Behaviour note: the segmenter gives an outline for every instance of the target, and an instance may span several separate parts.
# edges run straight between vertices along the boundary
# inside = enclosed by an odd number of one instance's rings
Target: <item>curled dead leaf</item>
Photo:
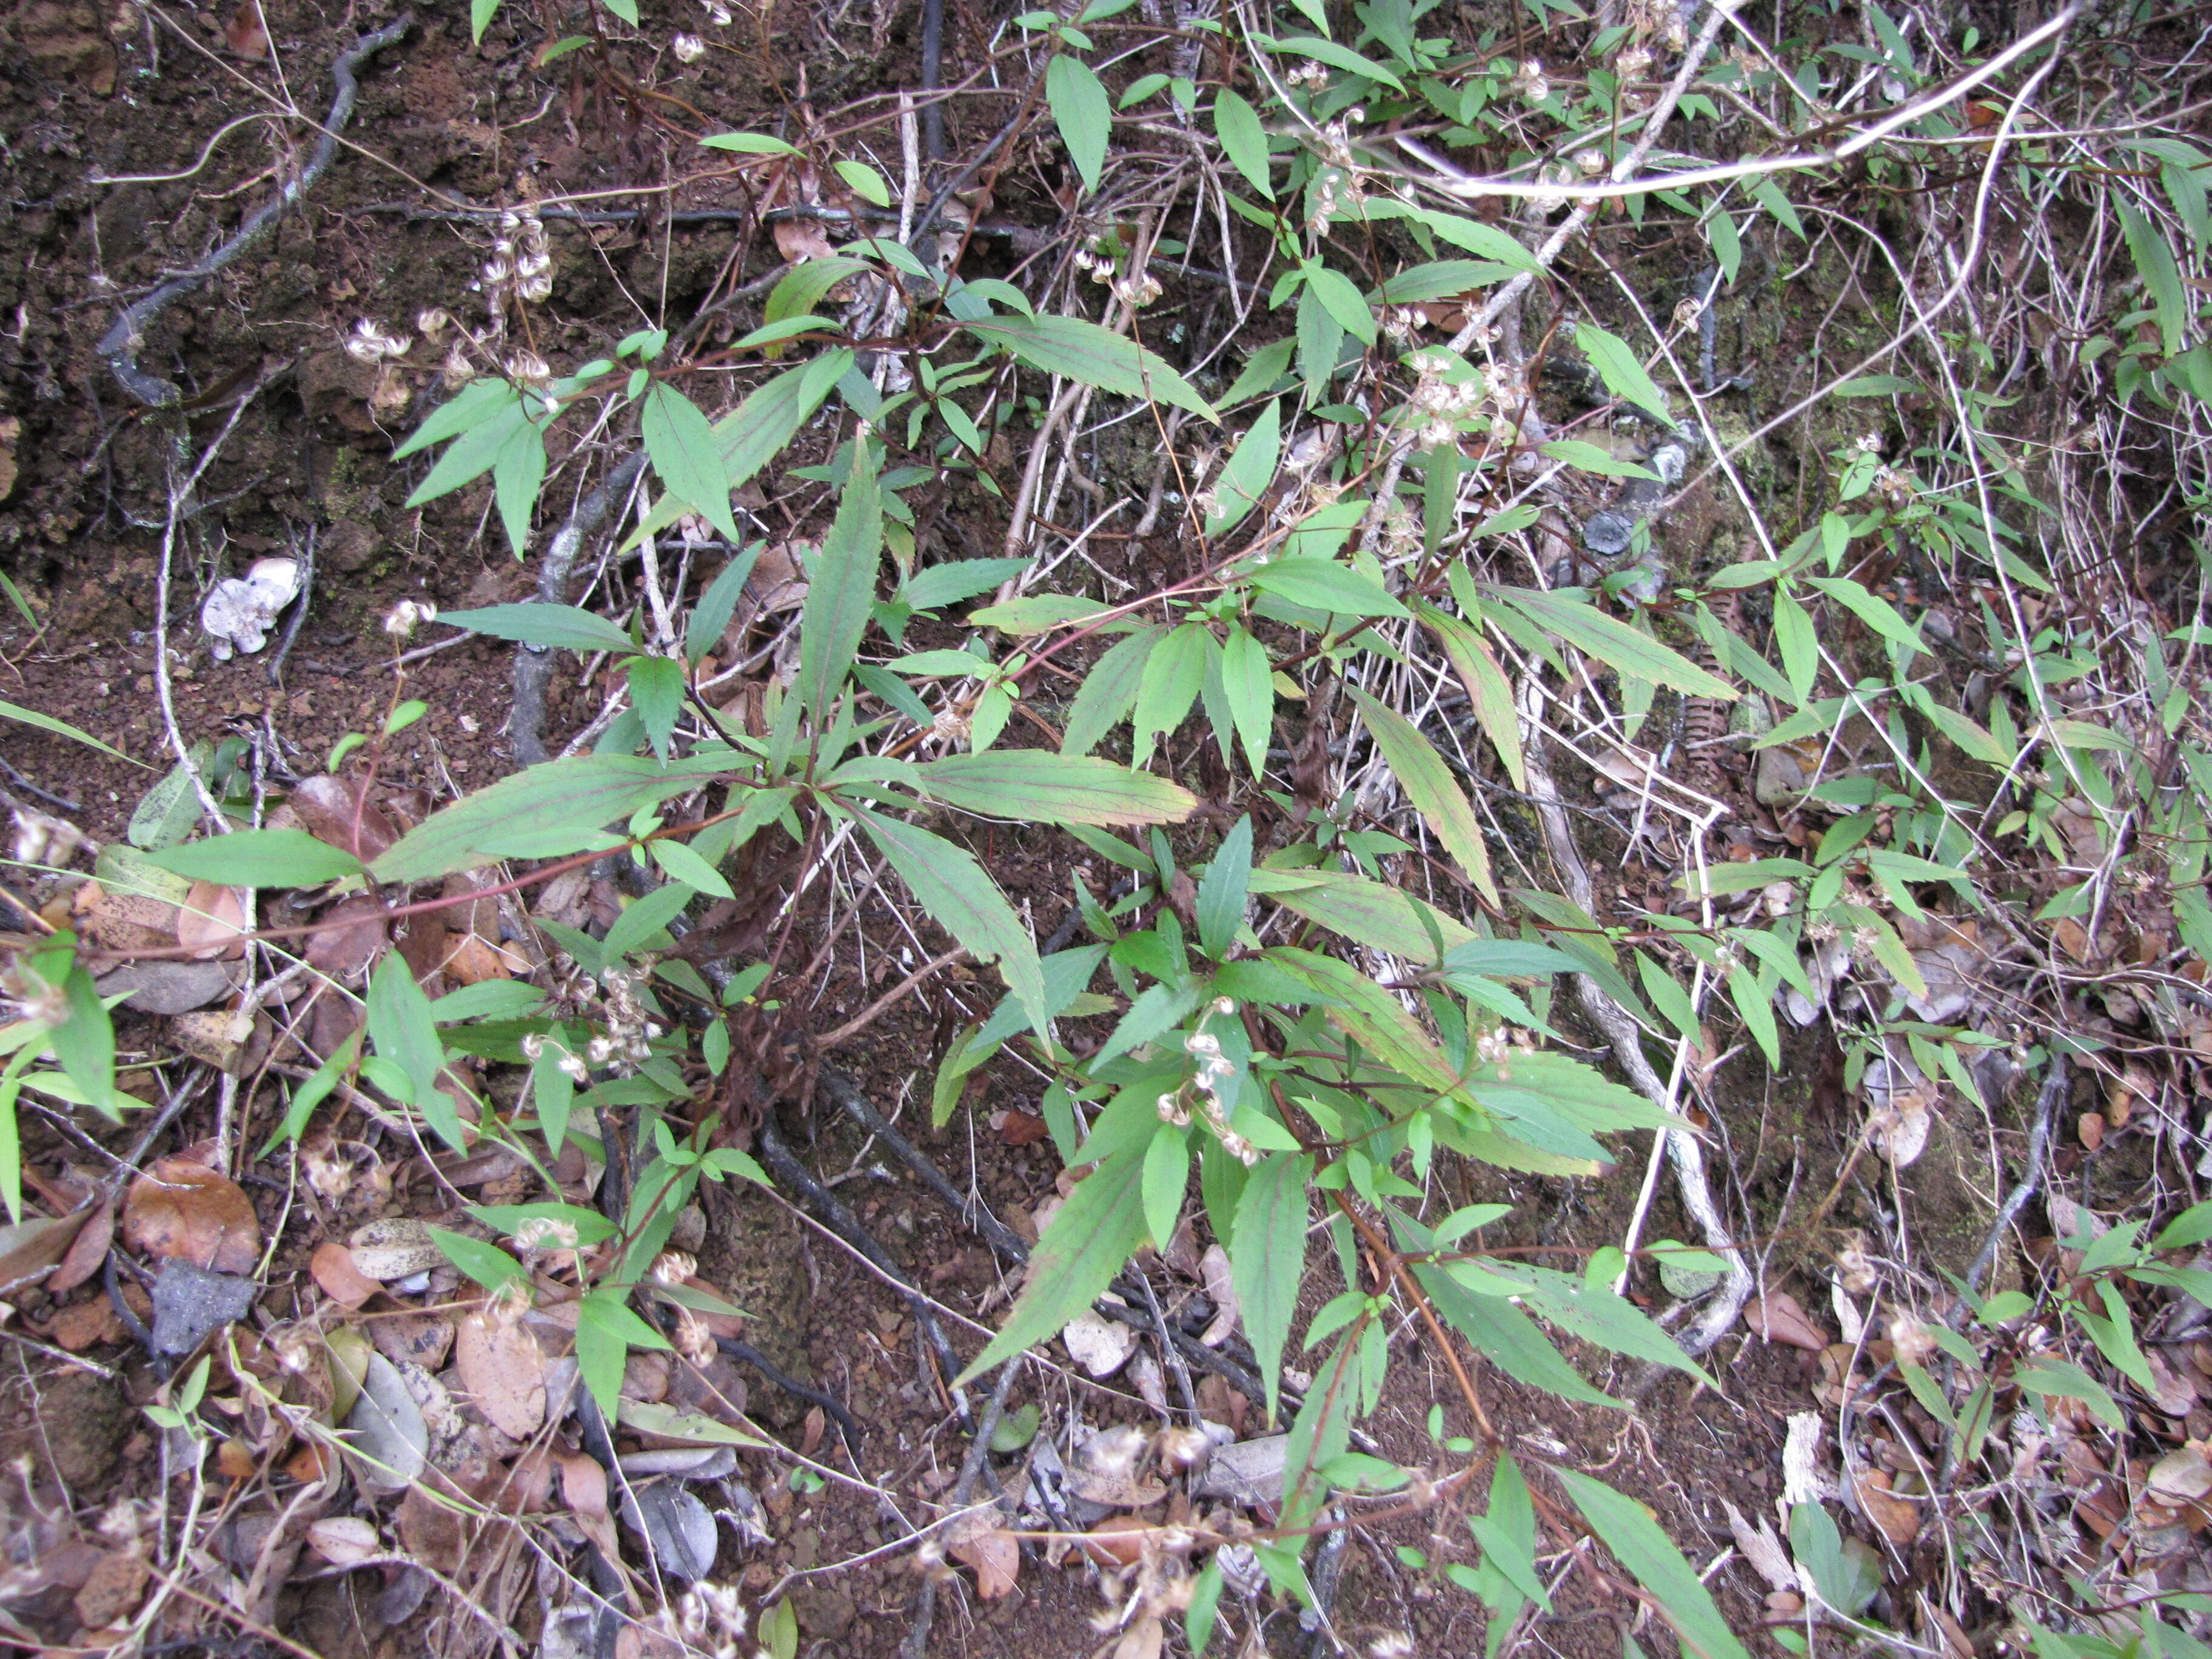
[[[460,1322],[455,1346],[455,1364],[461,1386],[493,1426],[513,1439],[526,1440],[544,1424],[546,1404],[545,1358],[536,1340],[520,1323],[482,1311],[465,1316]]]
[[[1854,1492],[1860,1508],[1891,1542],[1901,1547],[1912,1543],[1920,1528],[1920,1510],[1915,1504],[1891,1492],[1889,1473],[1879,1469],[1857,1473],[1852,1477]]]
[[[216,1170],[179,1157],[162,1159],[132,1182],[125,1201],[123,1228],[125,1244],[149,1255],[186,1261],[213,1272],[236,1274],[252,1273],[258,1261],[262,1242],[258,1217],[244,1189]]]
[[[335,1566],[349,1567],[383,1553],[374,1523],[363,1517],[328,1517],[316,1522],[308,1528],[307,1542],[325,1561]]]
[[[388,815],[374,803],[363,800],[365,781],[321,775],[301,781],[292,791],[288,803],[303,827],[319,839],[349,853],[365,863],[371,863],[398,839],[398,831]]]
[[[987,1601],[1009,1594],[1018,1583],[1019,1568],[1019,1545],[1012,1534],[1002,1528],[993,1528],[964,1539],[951,1546],[948,1553],[975,1571],[978,1596]]]
[[[1745,1304],[1741,1316],[1746,1327],[1766,1340],[1796,1346],[1810,1352],[1820,1352],[1829,1346],[1827,1339],[1810,1320],[1795,1297],[1785,1292],[1772,1292],[1763,1297],[1753,1298]]]
[[[310,1270],[317,1283],[327,1296],[349,1310],[356,1309],[381,1291],[381,1284],[361,1272],[355,1264],[351,1250],[335,1241],[326,1241],[317,1247],[310,1261]]]
[[[238,957],[243,953],[241,937],[246,930],[244,899],[240,890],[204,880],[194,882],[175,917],[178,942],[189,949],[195,960]]]
[[[324,912],[314,932],[308,938],[306,952],[309,963],[320,972],[343,982],[357,982],[382,952],[386,939],[385,905],[372,895],[361,895],[343,899]]]

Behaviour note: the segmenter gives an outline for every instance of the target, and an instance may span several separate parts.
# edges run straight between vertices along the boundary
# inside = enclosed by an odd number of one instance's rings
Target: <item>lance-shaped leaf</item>
[[[69,723],[39,711],[0,700],[0,716],[26,723],[88,745],[135,765],[145,766],[126,754]]]
[[[1145,1149],[1141,1144],[1107,1160],[1079,1183],[1048,1225],[1031,1255],[1023,1289],[1001,1330],[956,1380],[956,1387],[1062,1329],[1103,1291],[1146,1237],[1142,1195]]]
[[[864,828],[930,915],[981,963],[997,962],[1008,987],[1029,1012],[1032,1024],[1042,1031],[1050,1015],[1036,946],[1004,896],[972,854],[945,839],[866,808],[854,808]]]
[[[746,761],[735,751],[723,747],[685,757],[665,767],[642,757],[615,755],[576,756],[532,767],[472,793],[434,814],[387,849],[369,868],[379,882],[408,882],[431,878],[494,862],[494,854],[483,849],[526,826],[535,831],[595,827],[626,820],[639,810],[698,787],[714,777],[738,769]]]
[[[1075,58],[1061,52],[1050,59],[1047,66],[1045,96],[1064,142],[1087,191],[1096,191],[1099,185],[1111,122],[1111,109],[1107,92],[1093,70]]]
[[[1416,1083],[1443,1093],[1450,1092],[1459,1082],[1446,1058],[1397,998],[1354,968],[1334,958],[1293,947],[1279,946],[1268,951],[1267,958],[1318,991],[1329,1002],[1325,1013],[1330,1024],[1387,1064]]]
[[[520,560],[526,553],[532,519],[549,465],[543,430],[526,420],[502,447],[494,466],[495,501],[514,555]]]
[[[1224,88],[1216,94],[1213,112],[1214,130],[1225,155],[1263,198],[1273,199],[1267,132],[1252,105],[1234,92]]]
[[[1729,1627],[1696,1571],[1640,1504],[1588,1476],[1565,1468],[1553,1472],[1607,1548],[1650,1593],[1655,1607],[1676,1632],[1686,1652],[1700,1659],[1748,1659],[1747,1651]]]
[[[593,612],[566,605],[521,602],[439,614],[438,622],[495,637],[540,647],[565,648],[584,653],[635,651],[636,646],[626,631]]]
[[[1257,503],[1276,472],[1280,456],[1279,402],[1273,400],[1264,407],[1237,445],[1210,489],[1216,505],[1207,513],[1203,532],[1210,538],[1219,536],[1242,520]]]
[[[1158,623],[1126,637],[1104,653],[1088,672],[1070,706],[1064,731],[1062,753],[1083,756],[1133,709],[1153,649],[1168,632],[1170,625]]]
[[[865,443],[856,441],[839,509],[816,560],[802,612],[798,690],[805,707],[823,720],[842,687],[872,615],[882,544],[881,496]]]
[[[1227,1248],[1243,1320],[1262,1376],[1267,1413],[1272,1420],[1278,1410],[1282,1351],[1288,1338],[1304,1273],[1311,1159],[1309,1156],[1279,1153],[1267,1158],[1251,1176],[1238,1199],[1233,1233]]]
[[[303,829],[288,828],[240,831],[146,854],[147,862],[192,879],[240,887],[284,887],[312,885],[362,872],[361,862],[350,854],[317,839]]]
[[[669,384],[659,383],[647,393],[641,418],[641,435],[648,456],[668,493],[702,516],[734,546],[742,541],[730,507],[728,474],[720,443],[705,415],[688,398]]]
[[[1437,640],[1468,692],[1479,724],[1493,745],[1515,787],[1525,792],[1527,785],[1516,708],[1510,684],[1477,627],[1424,602],[1415,602],[1415,613]]]
[[[1110,827],[1185,821],[1198,804],[1194,793],[1170,781],[1097,757],[1073,756],[1042,750],[994,750],[981,754],[960,754],[914,768],[921,787],[936,799],[978,814],[1066,823],[1074,823]]]
[[[1354,685],[1348,688],[1393,774],[1421,817],[1493,907],[1501,903],[1492,877],[1479,818],[1444,762],[1416,726]]]
[[[1667,397],[1653,381],[1634,351],[1617,336],[1583,322],[1576,325],[1574,341],[1588,356],[1610,392],[1663,420],[1670,417]]]
[[[1468,927],[1401,890],[1352,873],[1316,870],[1282,871],[1255,869],[1250,889],[1344,937],[1414,962],[1434,966],[1439,959],[1433,933],[1440,936],[1445,951],[1477,937]]]
[[[1628,678],[1656,682],[1689,694],[1720,701],[1735,701],[1738,690],[1676,652],[1615,618],[1558,592],[1499,586],[1484,588],[1486,596],[1504,603],[1540,627]]]
[[[1055,315],[1030,318],[1002,315],[969,322],[964,325],[988,343],[1000,344],[1036,368],[1124,396],[1151,398],[1193,411],[1209,420],[1218,419],[1210,404],[1159,356],[1086,319]]]
[[[763,384],[745,398],[736,410],[714,424],[714,432],[722,454],[727,489],[735,490],[781,452],[851,366],[854,356],[849,348],[837,346]],[[681,502],[665,495],[649,510],[623,544],[626,552],[674,523],[684,509]]]

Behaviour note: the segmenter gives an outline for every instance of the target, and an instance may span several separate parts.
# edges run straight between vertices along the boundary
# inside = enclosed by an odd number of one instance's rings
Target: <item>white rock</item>
[[[298,562],[287,557],[268,557],[256,562],[244,579],[230,578],[217,583],[203,605],[200,625],[212,641],[212,652],[217,660],[228,660],[236,651],[250,654],[261,650],[276,616],[297,597],[301,587]]]

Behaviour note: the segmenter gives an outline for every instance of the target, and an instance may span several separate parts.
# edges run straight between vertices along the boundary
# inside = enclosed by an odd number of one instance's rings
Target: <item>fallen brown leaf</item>
[[[360,1271],[349,1248],[335,1241],[326,1241],[316,1248],[309,1266],[317,1284],[331,1299],[349,1310],[357,1309],[382,1289],[381,1284]]]
[[[123,1221],[124,1241],[131,1248],[157,1257],[185,1260],[210,1271],[234,1274],[250,1274],[258,1264],[262,1243],[258,1219],[244,1189],[215,1170],[178,1158],[163,1158],[133,1181],[125,1198]]]
[[[112,1199],[104,1199],[85,1216],[76,1237],[44,1286],[49,1294],[58,1297],[88,1280],[103,1267],[115,1231],[115,1212]]]
[[[546,1409],[545,1358],[534,1337],[518,1322],[481,1311],[461,1319],[455,1343],[455,1365],[462,1388],[493,1426],[514,1440],[526,1440],[543,1425]]]
[[[1751,1299],[1743,1307],[1742,1318],[1746,1327],[1768,1341],[1796,1346],[1811,1352],[1819,1352],[1828,1347],[1828,1339],[1814,1325],[1795,1298],[1787,1292],[1773,1292],[1764,1297]]]
[[[308,963],[320,972],[346,983],[359,981],[381,952],[386,941],[385,905],[374,896],[363,895],[343,899],[323,913],[315,932],[309,936],[306,950]]]
[[[134,1550],[117,1550],[104,1555],[94,1567],[73,1601],[78,1618],[88,1630],[100,1630],[115,1624],[134,1613],[143,1600],[151,1577],[151,1565]]]
[[[1016,1587],[1019,1569],[1019,1547],[1012,1534],[1000,1528],[980,1533],[953,1546],[948,1553],[975,1571],[978,1596],[987,1601],[1007,1595]]]
[[[128,1334],[111,1302],[103,1295],[64,1307],[53,1315],[47,1330],[54,1344],[68,1352],[77,1352],[94,1346],[120,1341]]]
[[[1889,1492],[1890,1476],[1886,1470],[1870,1470],[1853,1476],[1854,1491],[1861,1508],[1892,1542],[1901,1547],[1911,1543],[1920,1529],[1920,1511],[1914,1504]]]
[[[372,862],[398,839],[398,832],[389,816],[373,802],[362,802],[363,781],[322,775],[307,779],[294,787],[288,802],[304,828],[318,838],[353,854],[365,863]]]
[[[246,929],[244,903],[239,889],[204,880],[194,882],[175,918],[179,944],[188,948],[195,959],[206,960],[243,955],[241,937]]]
[[[247,0],[228,20],[224,30],[226,47],[233,55],[246,61],[259,61],[268,55],[269,40],[258,0]]]

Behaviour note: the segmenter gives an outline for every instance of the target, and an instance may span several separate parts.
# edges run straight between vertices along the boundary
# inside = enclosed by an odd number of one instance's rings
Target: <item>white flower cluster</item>
[[[711,1655],[713,1659],[738,1659],[748,1627],[748,1616],[737,1588],[702,1580],[678,1598],[672,1609],[665,1608],[652,1620],[664,1628],[659,1632],[683,1652]]]
[[[1184,1039],[1185,1050],[1199,1063],[1193,1079],[1180,1090],[1159,1097],[1156,1106],[1162,1121],[1176,1127],[1187,1127],[1193,1120],[1194,1109],[1219,1140],[1224,1151],[1248,1166],[1255,1165],[1262,1157],[1258,1148],[1230,1127],[1220,1093],[1224,1083],[1236,1074],[1236,1065],[1222,1054],[1220,1041],[1204,1030],[1202,1019],[1200,1028]],[[1236,1004],[1224,996],[1212,1003],[1208,1016],[1234,1014]]]
[[[479,283],[489,308],[496,315],[510,296],[518,302],[542,303],[552,292],[551,258],[544,225],[533,209],[502,213],[499,236],[494,240],[491,255],[480,268]]]
[[[1417,441],[1425,448],[1434,449],[1456,443],[1460,422],[1477,416],[1488,398],[1482,381],[1473,378],[1455,384],[1445,382],[1435,370],[1433,358],[1424,358],[1419,377],[1408,396],[1407,410],[1420,428]]]
[[[1550,94],[1551,89],[1542,64],[1540,60],[1531,59],[1522,63],[1510,84],[1510,88],[1530,105],[1541,103]]]
[[[697,61],[704,55],[707,49],[704,41],[695,34],[679,33],[673,36],[671,42],[671,51],[679,62],[688,64]]]
[[[640,1064],[651,1057],[650,1042],[662,1035],[662,1027],[650,1020],[635,992],[647,976],[645,969],[612,969],[603,977],[606,1030],[592,1037],[586,1047],[586,1060],[594,1068],[620,1062]]]
[[[1122,277],[1113,282],[1110,289],[1113,295],[1132,310],[1143,309],[1158,299],[1163,291],[1161,283],[1147,271],[1132,277]]]
[[[1334,215],[1342,208],[1362,202],[1365,197],[1357,179],[1344,164],[1323,167],[1314,188],[1311,208],[1306,222],[1306,229],[1314,234],[1323,233]],[[1340,137],[1340,126],[1329,129],[1329,136]],[[1346,162],[1349,159],[1348,150],[1344,153]]]
[[[526,1218],[517,1227],[513,1237],[518,1248],[527,1249],[574,1249],[580,1247],[580,1236],[574,1222],[559,1218],[540,1216]]]
[[[1291,71],[1284,77],[1290,86],[1307,89],[1317,90],[1327,83],[1328,77],[1328,70],[1317,61],[1310,59]]]
[[[390,333],[373,319],[365,317],[358,319],[344,345],[345,353],[358,362],[372,365],[405,356],[414,343],[410,337]]]
[[[383,630],[393,638],[402,640],[409,637],[418,625],[434,620],[438,613],[437,606],[430,601],[404,599],[395,604],[382,623]]]
[[[550,1045],[558,1052],[557,1068],[579,1084],[589,1084],[590,1067],[582,1057],[556,1043]],[[521,1037],[520,1047],[526,1058],[534,1062],[550,1046],[543,1034],[529,1033]]]

